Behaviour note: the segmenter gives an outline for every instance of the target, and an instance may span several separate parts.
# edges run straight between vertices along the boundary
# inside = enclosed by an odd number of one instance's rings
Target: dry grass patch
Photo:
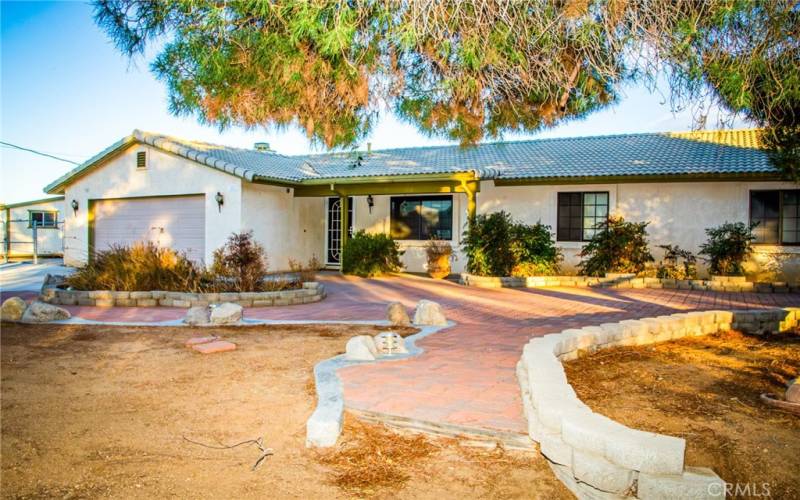
[[[768,485],[774,498],[800,498],[800,477],[796,474],[800,459],[800,418],[764,404],[759,395],[766,392],[783,393],[787,381],[800,375],[800,337],[797,333],[763,338],[747,336],[737,332],[728,332],[697,338],[689,338],[650,346],[618,348],[600,352],[565,364],[568,377],[580,398],[594,410],[633,428],[681,437],[687,440],[686,464],[710,467],[729,483]]]

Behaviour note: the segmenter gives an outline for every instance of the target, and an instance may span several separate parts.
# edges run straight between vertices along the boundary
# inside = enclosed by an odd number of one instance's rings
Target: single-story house
[[[63,255],[64,196],[46,198],[9,204],[0,204],[0,224],[2,228],[2,246],[0,250],[0,256],[14,258],[29,258],[36,252],[43,257],[54,257]]]
[[[649,221],[648,231],[655,255],[661,255],[656,245],[673,244],[695,252],[706,238],[705,229],[729,221],[759,221],[756,262],[747,269],[759,279],[770,273],[794,280],[800,270],[800,192],[797,185],[783,180],[758,142],[756,130],[739,130],[638,134],[488,143],[469,148],[454,146],[409,148],[297,156],[277,155],[264,143],[245,149],[202,143],[137,130],[47,186],[45,192],[65,196],[66,264],[83,265],[94,250],[145,239],[186,252],[192,257],[210,264],[213,253],[233,231],[252,230],[268,254],[271,270],[287,269],[289,258],[305,261],[314,255],[332,268],[338,265],[342,242],[352,230],[390,233],[405,251],[404,264],[412,273],[425,271],[424,245],[432,235],[450,241],[457,250],[469,215],[504,210],[523,222],[549,224],[565,255],[564,272],[574,271],[579,250],[594,233],[593,225],[613,212],[633,221]],[[462,271],[467,260],[458,250],[452,270]]]

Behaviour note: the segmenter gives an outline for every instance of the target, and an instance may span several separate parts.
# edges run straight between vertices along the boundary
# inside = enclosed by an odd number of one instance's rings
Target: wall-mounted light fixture
[[[221,214],[221,208],[224,203],[224,197],[221,192],[218,192],[215,197],[215,200],[218,205],[218,209]]]
[[[76,215],[79,208],[79,203],[77,200],[73,199],[71,202],[71,208],[73,209],[74,215]]]
[[[370,214],[372,213],[372,209],[374,206],[374,199],[372,195],[368,195],[367,198],[367,202]]]

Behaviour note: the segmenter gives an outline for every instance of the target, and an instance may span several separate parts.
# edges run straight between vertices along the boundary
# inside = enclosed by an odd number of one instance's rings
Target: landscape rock
[[[21,320],[27,307],[27,303],[19,297],[11,297],[3,302],[0,308],[0,319],[3,321],[11,321],[15,322]]]
[[[406,309],[400,302],[390,302],[387,307],[387,319],[392,326],[410,326],[410,319]]]
[[[788,388],[786,392],[785,397],[786,401],[792,403],[796,403],[800,404],[800,377],[789,384]]]
[[[414,315],[414,324],[426,326],[444,326],[448,323],[441,307],[437,302],[426,300],[420,300],[416,307]]]
[[[37,301],[30,304],[22,317],[22,322],[29,323],[43,323],[53,321],[69,319],[71,316],[67,310],[56,306]]]
[[[211,308],[210,318],[210,323],[216,325],[221,325],[236,324],[242,319],[243,309],[241,305],[229,302],[226,302]]]
[[[386,355],[405,353],[407,353],[404,340],[398,333],[389,331],[390,332],[382,332],[374,337],[374,342],[376,349],[379,354]]]
[[[206,306],[196,306],[188,309],[187,313],[183,320],[184,324],[195,325],[202,325],[210,323],[211,308]]]
[[[371,336],[365,335],[353,336],[346,344],[346,351],[345,355],[348,360],[365,361],[375,360],[378,354],[376,348],[374,340]]]

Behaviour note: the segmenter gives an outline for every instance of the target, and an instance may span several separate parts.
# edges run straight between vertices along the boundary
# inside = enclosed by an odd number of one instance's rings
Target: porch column
[[[339,193],[340,199],[340,217],[341,223],[340,246],[340,263],[344,252],[344,247],[346,242],[349,238],[349,220],[348,216],[349,208],[349,197],[343,193]]]
[[[467,199],[467,221],[469,226],[471,227],[476,217],[477,208],[476,199],[476,193],[478,189],[477,183],[473,182],[463,182],[464,191],[466,195]]]

